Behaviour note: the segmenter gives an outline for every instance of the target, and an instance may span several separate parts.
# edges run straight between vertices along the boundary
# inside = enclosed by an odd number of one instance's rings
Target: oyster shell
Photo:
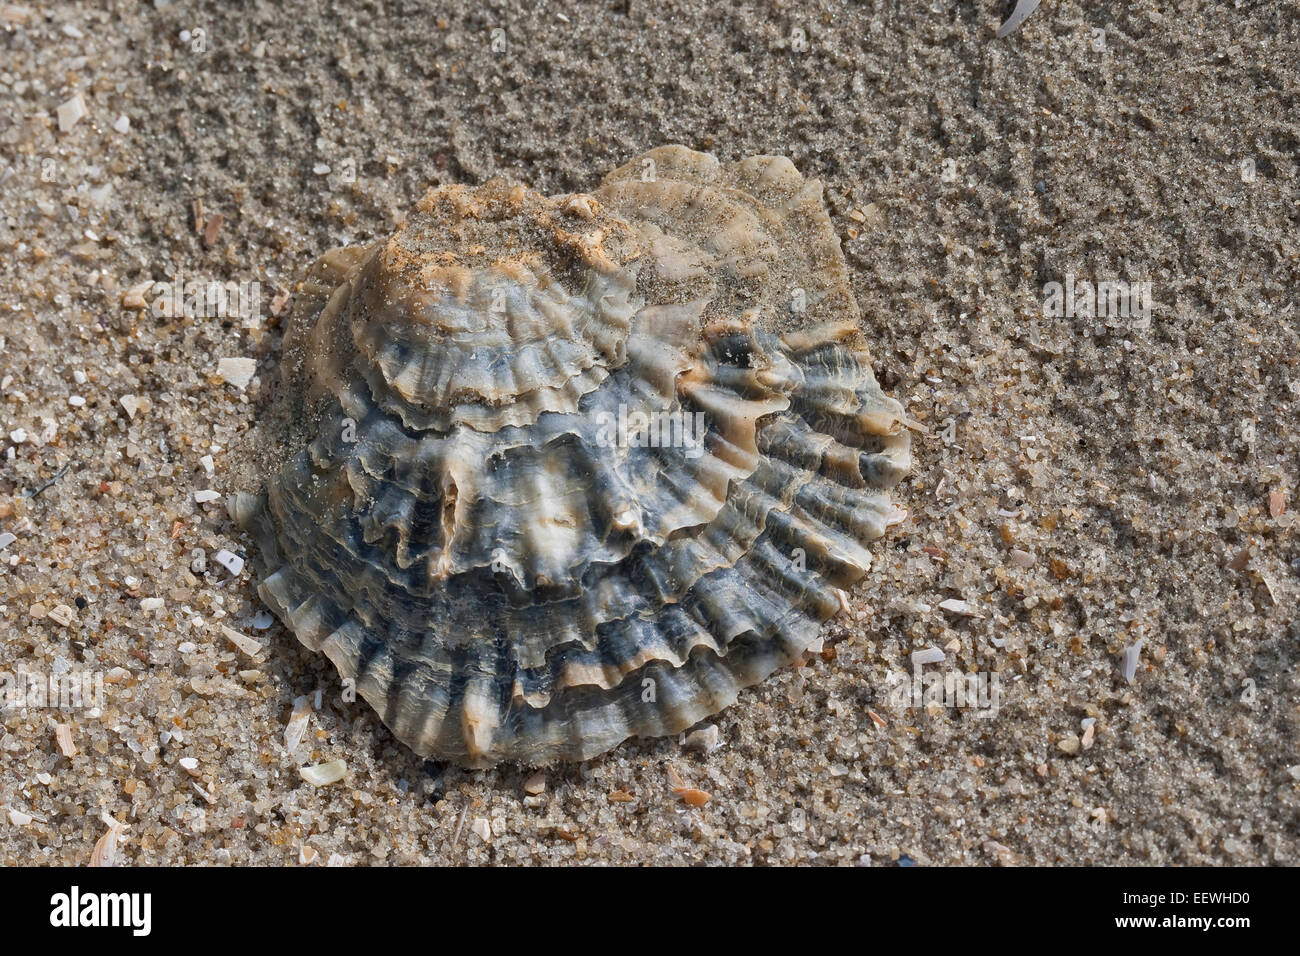
[[[369,246],[334,250],[315,263],[301,289],[282,364],[294,419],[311,440],[268,478],[264,492],[232,496],[231,515],[256,538],[266,570],[258,592],[306,647],[326,654],[400,739],[419,753],[474,766],[590,758],[631,737],[673,734],[735,702],[739,690],[796,659],[840,606],[839,593],[871,567],[865,543],[882,535],[892,508],[887,492],[909,468],[909,441],[900,404],[882,394],[873,375],[841,252],[816,180],[804,180],[787,159],[762,155],[724,166],[711,156],[675,146],[656,149],[611,173],[593,194],[547,198],[519,185],[445,186],[430,190],[392,238]]]

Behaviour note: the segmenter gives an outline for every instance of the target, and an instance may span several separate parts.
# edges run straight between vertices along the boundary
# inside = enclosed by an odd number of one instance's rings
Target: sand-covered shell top
[[[283,374],[299,421],[313,439],[269,478],[262,493],[235,495],[230,510],[256,539],[266,569],[259,594],[307,647],[325,653],[399,738],[420,753],[477,767],[504,760],[526,765],[592,757],[631,737],[675,733],[733,703],[739,690],[797,658],[840,605],[837,591],[869,570],[867,542],[882,534],[892,508],[887,492],[909,468],[909,444],[898,403],[884,396],[873,378],[839,244],[823,205],[821,183],[803,179],[787,159],[760,155],[729,165],[681,147],[665,146],[613,172],[594,193],[548,198],[519,185],[445,186],[430,190],[392,239],[333,251],[318,261],[303,285],[286,345]]]

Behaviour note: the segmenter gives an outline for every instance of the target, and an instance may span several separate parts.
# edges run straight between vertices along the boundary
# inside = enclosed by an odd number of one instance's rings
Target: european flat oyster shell
[[[787,159],[762,155],[724,166],[711,156],[675,146],[656,149],[610,174],[593,194],[547,198],[518,185],[445,186],[431,190],[391,240],[327,253],[304,281],[287,342],[283,374],[298,423],[313,439],[267,480],[264,492],[233,496],[231,513],[257,540],[267,572],[258,593],[308,648],[325,653],[400,739],[421,754],[479,767],[503,760],[532,765],[598,755],[629,737],[673,734],[733,703],[739,690],[796,659],[840,605],[836,589],[858,580],[871,566],[865,543],[882,535],[892,508],[887,492],[909,468],[909,441],[899,404],[881,393],[872,373],[839,244],[823,206],[821,183],[803,179]]]

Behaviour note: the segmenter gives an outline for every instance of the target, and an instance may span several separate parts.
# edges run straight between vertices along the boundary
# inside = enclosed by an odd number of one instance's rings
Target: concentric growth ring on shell
[[[329,656],[398,737],[418,752],[477,766],[504,760],[531,765],[597,755],[629,737],[675,733],[732,703],[741,689],[796,658],[839,606],[837,591],[869,570],[866,543],[882,534],[892,507],[886,493],[910,466],[901,406],[882,394],[872,374],[839,246],[823,207],[820,183],[804,180],[785,158],[755,157],[729,165],[680,147],[664,147],[614,171],[594,194],[553,198],[496,183],[434,188],[391,240],[327,253],[303,282],[286,346],[284,376],[314,439],[267,480],[264,492],[234,496],[231,514],[256,537],[266,570],[259,593],[306,646]]]

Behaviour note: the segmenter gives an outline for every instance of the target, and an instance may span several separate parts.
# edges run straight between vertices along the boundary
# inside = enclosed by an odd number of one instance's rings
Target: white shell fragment
[[[939,608],[948,613],[961,617],[976,617],[980,616],[978,609],[967,601],[958,599],[947,599],[939,603]]]
[[[69,132],[87,113],[84,98],[80,93],[57,106],[56,116],[60,132]]]
[[[251,381],[256,371],[257,363],[255,359],[239,357],[224,357],[218,361],[218,376],[226,383],[241,389],[245,388]]]
[[[118,852],[118,843],[127,826],[104,814],[101,818],[108,828],[104,834],[99,838],[93,847],[88,866],[95,867],[113,867],[116,863]]]
[[[1134,682],[1140,659],[1140,655],[1145,639],[1140,637],[1136,642],[1124,648],[1122,658],[1122,670],[1124,681],[1130,685]]]
[[[1005,38],[1018,29],[1040,5],[1041,0],[1017,0],[1017,4],[1008,18],[997,30],[995,36],[999,39]]]
[[[60,604],[51,609],[48,614],[49,619],[64,627],[70,626],[76,619],[76,614],[71,606]]]
[[[284,732],[284,745],[287,752],[291,753],[299,747],[306,733],[312,712],[310,698],[306,696],[300,696],[294,700],[294,706]]]
[[[260,642],[225,625],[221,625],[222,634],[238,649],[250,657],[255,657],[261,653],[263,646]]]
[[[73,739],[70,725],[65,723],[58,723],[55,728],[56,742],[61,755],[69,758],[75,756],[78,752]]]
[[[242,573],[245,565],[245,559],[233,553],[226,549],[219,549],[213,557],[214,561],[225,569],[233,576],[237,576]]]
[[[945,655],[944,651],[938,648],[926,648],[921,650],[915,651],[910,655],[911,662],[914,668],[930,664],[940,663],[945,660]]]
[[[548,198],[519,185],[441,186],[427,193],[391,239],[327,252],[299,287],[281,361],[292,427],[281,465],[258,493],[233,495],[228,510],[260,546],[262,599],[309,649],[326,654],[401,740],[419,753],[474,767],[507,761],[530,766],[594,757],[628,738],[677,734],[733,703],[741,689],[798,660],[872,562],[866,545],[902,515],[888,495],[911,465],[902,407],[880,391],[844,260],[817,181],[804,179],[787,159],[763,155],[724,165],[712,156],[673,146],[654,150],[611,173],[594,193]]]
[[[346,774],[347,768],[346,762],[340,758],[317,765],[299,767],[301,777],[311,785],[319,787],[328,785],[343,779]]]

